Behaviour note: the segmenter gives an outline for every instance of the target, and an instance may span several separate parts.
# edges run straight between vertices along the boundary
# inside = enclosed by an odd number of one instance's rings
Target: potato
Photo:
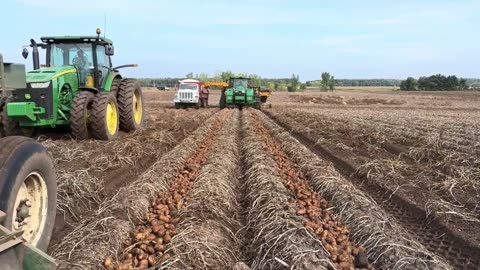
[[[112,258],[110,257],[106,257],[104,261],[104,266],[107,268],[111,268],[112,266]]]
[[[139,266],[137,267],[141,270],[145,270],[148,269],[149,263],[148,265],[148,260],[146,259],[141,260],[139,262]]]
[[[146,249],[147,253],[150,254],[154,254],[155,252],[155,250],[153,246],[148,246]]]
[[[157,251],[161,251],[161,252],[165,251],[165,249],[164,245],[157,243],[154,247],[155,250]]]
[[[139,242],[140,241],[146,240],[145,239],[145,235],[144,233],[140,233],[140,232],[135,235],[135,240]]]
[[[306,211],[306,209],[305,208],[301,208],[297,210],[297,215],[305,215]]]
[[[165,234],[164,239],[164,243],[166,243],[167,244],[171,242],[171,236],[169,234]]]
[[[155,263],[155,256],[153,255],[151,255],[147,258],[149,266],[153,266]]]

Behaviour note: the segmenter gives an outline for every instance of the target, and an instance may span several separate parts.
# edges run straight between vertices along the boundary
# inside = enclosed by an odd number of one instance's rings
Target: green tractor
[[[221,94],[220,103],[219,102],[220,109],[227,107],[235,106],[240,108],[244,106],[254,106],[258,101],[259,97],[257,97],[253,88],[249,86],[250,82],[250,78],[240,77],[231,77],[228,81],[228,86],[223,89]]]
[[[29,47],[32,47],[33,70],[26,74],[26,87],[13,91],[11,96],[6,100],[1,113],[3,131],[6,136],[15,135],[25,135],[37,127],[44,127],[54,128],[58,126],[69,126],[74,137],[78,139],[85,139],[92,138],[102,140],[109,140],[117,137],[120,129],[128,132],[137,130],[142,126],[144,109],[142,92],[139,82],[135,80],[122,78],[118,70],[127,67],[136,67],[136,65],[125,65],[113,67],[110,59],[114,54],[114,49],[111,40],[100,36],[100,29],[97,29],[97,36],[65,36],[45,37],[41,38],[42,43],[37,43],[31,38]],[[45,65],[40,66],[39,48],[45,49],[46,61]],[[25,59],[28,57],[29,51],[24,47],[22,54]]]
[[[228,81],[228,86],[222,89],[222,91],[219,105],[221,109],[228,107],[237,107],[241,108],[245,106],[251,106],[256,108],[260,108],[263,103],[266,103],[267,99],[271,94],[270,90],[259,87],[250,86],[250,78],[240,77],[231,77]]]

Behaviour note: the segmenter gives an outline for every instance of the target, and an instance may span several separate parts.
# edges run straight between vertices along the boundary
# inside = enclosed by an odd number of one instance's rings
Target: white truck
[[[183,80],[179,80],[175,86],[176,92],[174,99],[175,109],[190,107],[192,106],[198,109],[202,106],[203,107],[207,106],[208,94],[208,89],[205,90],[204,83],[197,80],[191,79],[187,79]]]

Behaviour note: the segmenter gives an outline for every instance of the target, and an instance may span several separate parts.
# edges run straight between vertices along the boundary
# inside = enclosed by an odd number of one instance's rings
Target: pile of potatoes
[[[365,248],[355,246],[349,239],[349,229],[336,219],[332,206],[323,198],[318,193],[313,191],[301,172],[292,161],[290,161],[283,151],[279,143],[275,142],[266,129],[255,114],[252,114],[255,120],[256,130],[259,136],[264,143],[265,149],[271,153],[276,163],[285,186],[294,196],[294,200],[292,203],[297,215],[301,216],[305,219],[304,226],[321,240],[322,243],[336,269],[348,270],[359,269],[374,269],[368,261]]]
[[[180,218],[177,213],[184,205],[189,192],[192,188],[194,182],[198,177],[201,166],[207,161],[210,150],[214,142],[215,136],[211,134],[201,144],[196,150],[196,152],[188,158],[183,169],[175,177],[171,182],[167,192],[161,194],[152,202],[143,225],[136,226],[135,230],[130,233],[130,238],[124,244],[127,251],[122,261],[118,263],[114,263],[111,257],[105,259],[104,264],[105,268],[109,270],[127,270],[134,269],[145,270],[153,266],[158,265],[170,259],[174,255],[167,252],[167,245],[172,241],[172,237],[177,234],[177,228]],[[218,131],[221,127],[222,122],[214,122],[214,132]]]

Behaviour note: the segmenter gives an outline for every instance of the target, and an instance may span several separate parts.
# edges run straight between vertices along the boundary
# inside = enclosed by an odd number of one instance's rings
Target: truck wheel
[[[180,109],[181,107],[179,103],[175,103],[175,109]]]
[[[200,109],[201,105],[201,103],[202,103],[200,99],[199,100],[195,105],[195,109]]]
[[[107,92],[100,92],[95,95],[92,106],[90,126],[90,132],[92,136],[97,139],[104,140],[112,140],[118,136],[119,128],[119,112],[117,102],[115,97],[113,93]]]
[[[219,105],[220,109],[224,109],[226,106],[226,97],[224,92],[223,91],[220,98],[220,102]]]
[[[91,111],[94,98],[94,94],[88,91],[79,91],[75,96],[72,105],[70,121],[70,126],[72,133],[74,137],[81,140],[85,140],[89,138],[89,130],[88,130]]]
[[[7,228],[13,231],[24,231],[23,238],[36,247],[44,251],[47,249],[53,231],[56,214],[57,189],[56,178],[52,162],[44,147],[40,144],[29,138],[17,136],[12,136],[0,139],[0,210],[6,213],[6,219],[3,225]]]
[[[142,126],[143,122],[143,116],[144,112],[143,103],[143,97],[141,87],[137,80],[130,79],[123,79],[118,87],[118,105],[120,116],[120,128],[125,131],[134,131],[138,129]]]

